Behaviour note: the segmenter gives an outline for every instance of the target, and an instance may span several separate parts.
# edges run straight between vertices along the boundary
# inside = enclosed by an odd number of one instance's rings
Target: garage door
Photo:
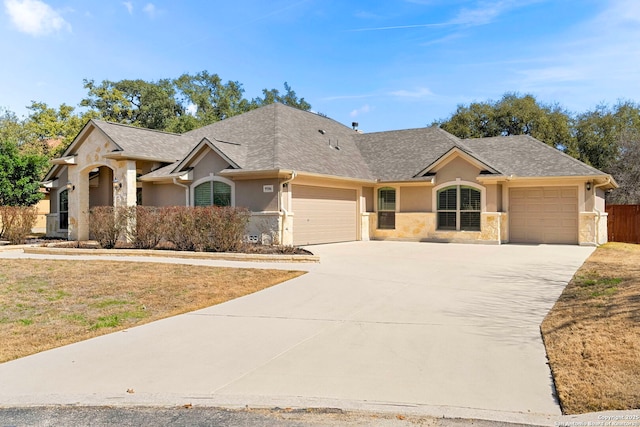
[[[509,241],[517,243],[539,243],[578,244],[578,200],[576,187],[537,187],[533,188],[510,188],[510,220]]]
[[[356,240],[357,234],[357,215],[356,190],[297,185],[292,185],[292,209],[294,214],[293,231],[293,245],[301,245],[350,241]]]

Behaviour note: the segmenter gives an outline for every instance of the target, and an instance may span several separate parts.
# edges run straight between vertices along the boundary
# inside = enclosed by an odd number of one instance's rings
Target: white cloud
[[[350,117],[354,118],[363,114],[365,114],[371,111],[373,109],[367,104],[366,104],[361,107],[352,111],[351,110]]]
[[[71,31],[71,25],[56,11],[47,4],[39,0],[4,0],[5,8],[13,23],[19,31],[35,36],[39,36],[51,34],[62,30]]]
[[[133,6],[132,2],[128,1],[123,2],[123,4],[126,8],[128,12],[130,15],[133,14]]]
[[[422,98],[426,97],[433,96],[433,92],[427,88],[422,87],[412,90],[402,90],[394,91],[390,92],[390,95],[398,97],[413,98]]]
[[[157,14],[158,12],[156,6],[152,3],[147,3],[143,9],[143,10],[150,18],[154,18]]]

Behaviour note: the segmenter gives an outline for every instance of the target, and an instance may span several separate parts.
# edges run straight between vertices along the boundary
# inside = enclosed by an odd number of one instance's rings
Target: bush
[[[203,244],[203,250],[207,251],[222,252],[237,251],[242,245],[243,239],[250,217],[250,213],[247,209],[228,207],[206,207],[201,215],[204,221],[201,228],[205,231],[201,234],[209,238]]]
[[[114,248],[118,240],[126,228],[128,216],[128,208],[121,208],[115,209],[110,206],[99,206],[91,209],[89,217],[90,225],[90,233],[98,242],[102,248],[109,249]]]
[[[137,249],[154,249],[160,242],[165,234],[166,222],[166,209],[146,206],[137,206],[122,209],[126,209],[126,215],[129,226],[125,225],[127,238]]]
[[[0,206],[0,235],[6,239],[12,244],[24,244],[26,240],[37,220],[37,208],[34,206]]]
[[[230,207],[212,207],[179,207],[163,208],[166,212],[163,216],[165,235],[165,239],[173,243],[178,250],[223,252],[224,251],[236,251],[241,247],[244,234],[251,214],[247,209]]]
[[[113,248],[120,237],[125,236],[138,249],[153,249],[163,240],[170,242],[180,251],[236,251],[241,249],[244,235],[251,214],[247,209],[230,207],[185,207],[177,206],[160,208],[143,206],[118,208],[115,212],[111,206],[94,207],[90,212],[90,230],[93,237],[104,248]]]
[[[163,208],[164,233],[164,238],[175,245],[178,250],[187,251],[193,251],[197,249],[199,239],[196,224],[194,212],[195,208],[175,206],[171,207]]]

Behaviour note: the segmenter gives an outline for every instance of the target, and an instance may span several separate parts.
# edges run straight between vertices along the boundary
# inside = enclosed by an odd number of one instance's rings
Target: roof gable
[[[195,146],[184,159],[179,162],[171,172],[174,173],[184,171],[197,165],[197,164],[202,158],[205,153],[209,151],[213,151],[217,155],[225,161],[232,167],[236,169],[240,168],[237,164],[207,138],[205,136],[202,141]]]
[[[454,159],[461,158],[465,161],[481,170],[486,170],[495,174],[501,173],[491,166],[475,157],[470,153],[462,149],[459,146],[455,146],[421,171],[415,176],[423,176],[431,172],[436,172],[444,167]]]

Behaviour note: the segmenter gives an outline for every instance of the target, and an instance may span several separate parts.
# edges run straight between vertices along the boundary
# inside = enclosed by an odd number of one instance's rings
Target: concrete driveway
[[[355,242],[311,247],[321,258],[320,264],[292,266],[310,270],[308,274],[275,287],[224,304],[9,362],[0,365],[0,405],[43,404],[182,404],[256,406],[327,406],[348,409],[389,410],[453,416],[481,416],[486,413],[502,414],[499,418],[512,421],[520,414],[560,415],[538,326],[576,270],[594,249],[576,246],[470,245],[393,242]],[[234,265],[238,263],[199,261],[195,264]],[[266,265],[242,263],[246,268]]]

